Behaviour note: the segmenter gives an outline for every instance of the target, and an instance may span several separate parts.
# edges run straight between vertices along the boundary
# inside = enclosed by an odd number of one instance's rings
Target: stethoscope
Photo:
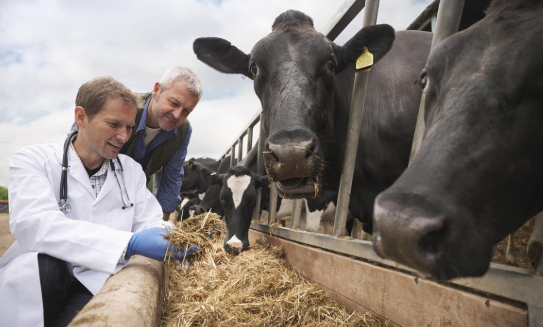
[[[64,145],[63,153],[62,166],[62,170],[60,188],[60,195],[59,208],[64,214],[71,213],[71,205],[67,203],[67,191],[68,193],[67,181],[68,161],[67,156],[70,144],[73,138],[78,132],[77,130],[71,133],[67,138]],[[123,210],[127,208],[133,207],[134,205],[130,200],[127,190],[124,178],[124,170],[121,163],[117,157],[117,161],[120,167],[121,171],[121,178],[123,183],[126,196],[128,200],[128,204],[126,204],[119,179],[114,165],[114,160],[110,160],[110,164],[119,187],[121,193],[122,207]]]

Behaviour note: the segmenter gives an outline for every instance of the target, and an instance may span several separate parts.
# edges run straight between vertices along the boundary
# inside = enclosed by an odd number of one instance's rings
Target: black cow
[[[534,0],[495,0],[488,10],[485,18],[473,26],[446,39],[434,50],[420,76],[419,83],[428,95],[425,105],[426,132],[421,148],[410,166],[391,187],[379,195],[375,203],[375,226],[374,247],[379,254],[414,268],[423,274],[443,279],[465,276],[481,276],[488,270],[493,245],[518,228],[543,208],[543,59],[543,2]]]
[[[216,160],[206,157],[201,157],[199,158],[192,158],[187,161],[183,164],[184,172],[183,182],[181,188],[180,193],[189,192],[196,190],[198,194],[204,193],[208,186],[200,177],[199,173],[196,166],[193,164],[197,163],[201,164],[207,167],[213,171],[217,171],[222,160]]]
[[[224,213],[222,206],[219,201],[219,197],[221,186],[216,184],[212,185],[208,184],[202,176],[202,170],[211,173],[216,172],[220,174],[225,173],[230,169],[230,155],[221,160],[220,164],[216,171],[213,170],[206,166],[206,165],[195,162],[194,165],[194,169],[196,170],[198,178],[204,182],[204,184],[208,186],[205,191],[205,195],[201,200],[199,204],[191,205],[188,210],[194,214],[194,215],[198,215],[211,210],[213,212],[223,217]]]
[[[314,29],[312,19],[301,12],[290,10],[277,17],[272,27],[272,32],[256,43],[250,54],[245,54],[225,40],[218,38],[199,38],[194,43],[194,51],[200,60],[221,72],[242,74],[254,80],[254,89],[261,101],[264,116],[263,123],[269,134],[264,154],[267,173],[272,181],[277,181],[279,195],[287,198],[311,197],[325,189],[337,190],[345,151],[346,129],[349,116],[356,60],[366,46],[373,55],[375,63],[370,73],[350,204],[351,213],[364,223],[364,230],[370,233],[374,199],[378,193],[390,186],[407,166],[421,92],[420,88],[414,83],[425,63],[431,45],[431,33],[412,31],[395,32],[389,25],[379,25],[363,28],[343,46],[336,45]]]

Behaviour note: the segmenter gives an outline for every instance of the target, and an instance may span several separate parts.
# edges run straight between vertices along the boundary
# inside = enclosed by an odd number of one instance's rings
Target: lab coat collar
[[[122,187],[117,185],[118,184],[114,174],[113,169],[111,169],[111,163],[107,172],[107,176],[106,180],[99,193],[94,203],[95,204],[101,200],[110,192],[115,188],[120,187]],[[122,173],[118,163],[115,159],[114,166],[118,176],[120,185],[123,185],[122,180],[120,174]],[[120,191],[124,191],[122,188]]]

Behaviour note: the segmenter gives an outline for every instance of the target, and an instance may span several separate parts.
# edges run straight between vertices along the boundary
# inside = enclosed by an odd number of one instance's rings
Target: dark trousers
[[[39,252],[38,258],[40,281],[42,294],[44,317],[44,327],[55,326],[67,326],[79,311],[89,302],[93,295],[73,276],[68,269],[68,264],[61,260]]]

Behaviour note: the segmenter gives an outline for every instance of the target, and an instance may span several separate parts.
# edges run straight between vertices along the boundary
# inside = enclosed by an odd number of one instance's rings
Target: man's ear
[[[367,50],[373,54],[373,65],[385,56],[392,47],[395,37],[395,30],[389,25],[383,24],[364,27],[348,41],[342,46],[333,45],[338,64],[335,70],[338,73],[349,65],[355,62],[363,52],[365,47],[369,49]]]
[[[254,79],[248,68],[250,57],[233,45],[228,41],[221,38],[211,37],[197,38],[193,44],[193,50],[199,60],[205,63],[211,67],[221,72],[231,74],[241,74],[252,79]]]
[[[268,187],[269,184],[268,177],[267,175],[260,175],[252,173],[253,177],[255,181],[255,188],[266,187]]]
[[[156,82],[153,88],[152,95],[152,96],[155,100],[160,90],[160,83],[158,82]]]
[[[77,106],[74,111],[74,115],[75,123],[78,128],[78,129],[85,125],[86,123],[85,117],[86,118],[87,118],[86,113],[84,108],[80,106]]]

